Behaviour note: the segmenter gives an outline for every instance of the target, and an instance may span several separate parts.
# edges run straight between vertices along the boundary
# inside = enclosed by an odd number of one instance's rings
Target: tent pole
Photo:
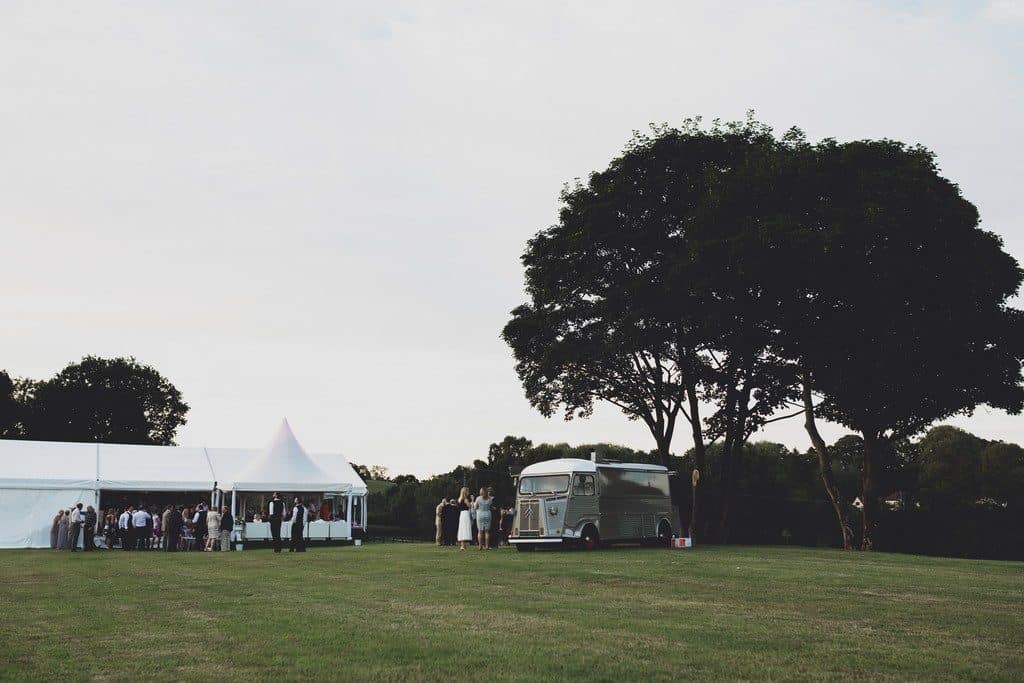
[[[367,507],[366,502],[368,497],[364,494],[361,499],[362,524],[361,524],[364,534],[367,524]]]

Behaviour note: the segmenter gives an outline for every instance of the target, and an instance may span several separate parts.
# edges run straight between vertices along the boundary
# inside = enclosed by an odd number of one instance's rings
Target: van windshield
[[[568,491],[569,479],[569,475],[548,475],[544,476],[530,476],[521,478],[519,482],[519,493],[526,494],[561,493]]]

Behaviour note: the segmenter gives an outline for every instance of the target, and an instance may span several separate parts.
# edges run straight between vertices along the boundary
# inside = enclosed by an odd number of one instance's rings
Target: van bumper
[[[563,542],[563,538],[559,537],[510,537],[507,541],[511,544],[516,544],[520,543],[529,544],[559,544]]]

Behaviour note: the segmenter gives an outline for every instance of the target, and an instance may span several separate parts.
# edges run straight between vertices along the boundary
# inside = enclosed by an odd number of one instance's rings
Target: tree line
[[[876,547],[891,551],[1013,559],[1024,559],[1024,531],[1017,522],[1024,511],[1024,448],[1016,444],[986,440],[954,427],[942,425],[931,428],[919,440],[895,440],[879,455],[880,527]],[[370,487],[369,516],[371,534],[433,538],[434,509],[442,498],[455,496],[464,485],[474,492],[485,486],[494,486],[499,506],[511,506],[515,499],[513,474],[529,464],[555,458],[589,458],[593,450],[607,458],[628,462],[661,463],[660,453],[610,444],[536,444],[522,436],[509,436],[489,446],[487,457],[421,481],[412,475],[389,476],[385,467],[354,465]],[[740,543],[839,546],[831,503],[821,483],[819,455],[814,446],[802,451],[775,442],[753,441],[742,444],[743,467],[736,476],[732,541]],[[857,513],[865,448],[862,436],[849,434],[828,445],[833,467],[833,484],[845,502],[847,516]],[[705,464],[716,479],[725,463],[723,443],[715,442],[705,449]],[[691,472],[696,457],[692,448],[682,455],[670,455],[674,472]],[[690,501],[691,487],[684,477],[673,477],[673,489],[685,508]]]
[[[878,528],[885,463],[893,449],[938,421],[985,404],[1016,414],[1023,408],[1024,317],[1008,302],[1019,290],[1023,272],[995,234],[981,227],[978,211],[940,171],[934,154],[924,147],[888,140],[811,142],[795,127],[780,136],[750,116],[744,121],[703,126],[699,118],[637,134],[607,168],[564,187],[557,223],[535,234],[523,255],[527,301],[515,309],[503,331],[529,402],[544,415],[585,419],[598,401],[615,405],[630,419],[643,421],[653,438],[660,463],[673,468],[672,441],[683,430],[691,439],[690,493],[680,521],[698,541],[728,542],[750,436],[772,420],[802,417],[842,547],[872,549]],[[818,418],[842,425],[859,436],[857,511],[851,515],[850,496],[837,482],[836,454],[817,432]],[[709,460],[712,445],[718,454],[714,468]]]

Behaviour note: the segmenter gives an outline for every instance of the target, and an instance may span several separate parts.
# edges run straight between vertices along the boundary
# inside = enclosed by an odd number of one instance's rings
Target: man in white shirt
[[[119,517],[118,522],[118,532],[121,539],[122,549],[127,551],[131,548],[132,542],[132,512],[133,508],[130,504],[122,513]]]
[[[132,517],[132,522],[136,545],[136,549],[141,550],[146,550],[149,534],[150,514],[140,505],[139,509],[135,511]]]
[[[73,552],[77,550],[78,544],[83,522],[82,503],[78,503],[72,510],[70,524],[70,550]]]

